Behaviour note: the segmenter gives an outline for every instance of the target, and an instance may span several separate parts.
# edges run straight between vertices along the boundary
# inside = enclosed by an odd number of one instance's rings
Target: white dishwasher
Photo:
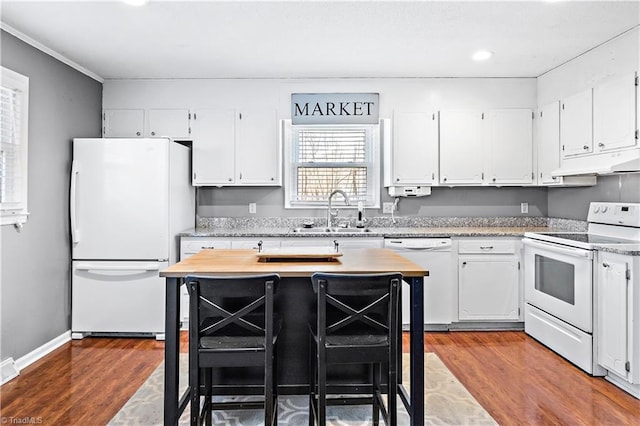
[[[429,271],[429,276],[424,278],[424,324],[425,330],[447,330],[454,316],[454,263],[452,259],[451,238],[385,238],[384,247],[394,250]],[[402,290],[402,320],[403,328],[406,329],[410,323],[409,306],[409,284],[404,282]]]

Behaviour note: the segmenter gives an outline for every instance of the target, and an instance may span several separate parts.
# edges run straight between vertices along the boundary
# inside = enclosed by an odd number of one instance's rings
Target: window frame
[[[9,225],[20,226],[26,222],[28,217],[28,134],[29,100],[29,78],[23,75],[4,67],[0,66],[0,86],[20,93],[20,134],[19,132],[20,145],[18,157],[20,165],[22,186],[21,187],[19,200],[15,202],[6,202],[0,203],[0,226]]]
[[[367,195],[368,201],[364,203],[364,208],[380,208],[380,176],[382,168],[381,161],[381,148],[383,140],[387,135],[389,126],[385,124],[385,120],[381,119],[377,125],[350,124],[322,125],[315,124],[293,125],[290,119],[284,119],[282,123],[282,132],[285,158],[284,165],[284,209],[327,209],[327,201],[294,201],[298,187],[296,179],[297,174],[294,168],[298,164],[293,157],[297,151],[295,144],[294,131],[298,128],[320,128],[324,127],[339,128],[369,128],[370,135],[367,139],[367,151],[368,162],[364,163],[367,168]],[[353,199],[350,206],[342,206],[343,198],[338,196],[334,202],[342,208],[357,208],[357,202]]]

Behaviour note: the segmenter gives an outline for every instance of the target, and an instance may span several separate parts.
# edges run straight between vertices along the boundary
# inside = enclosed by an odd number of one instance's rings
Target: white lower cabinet
[[[596,312],[597,350],[598,364],[608,370],[607,379],[640,398],[640,277],[640,257],[599,251],[597,255]]]
[[[515,240],[505,239],[503,240],[460,240],[458,246],[458,320],[463,321],[517,321],[521,319],[520,307],[521,303],[521,289],[519,251],[519,242]]]

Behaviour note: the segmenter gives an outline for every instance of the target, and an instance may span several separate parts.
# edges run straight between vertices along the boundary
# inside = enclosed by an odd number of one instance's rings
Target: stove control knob
[[[594,214],[598,214],[600,210],[600,207],[598,206],[597,205],[594,209]]]
[[[602,213],[606,213],[608,209],[608,208],[607,206],[603,206],[602,209]]]

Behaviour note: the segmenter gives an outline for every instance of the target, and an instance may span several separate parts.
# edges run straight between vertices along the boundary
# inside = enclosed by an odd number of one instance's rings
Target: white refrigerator
[[[120,139],[76,138],[73,142],[73,155],[70,191],[70,221],[72,246],[71,319],[72,338],[77,339],[90,335],[154,335],[159,339],[164,338],[165,280],[159,277],[159,271],[177,260],[178,234],[195,226],[195,191],[191,184],[190,167],[191,151],[188,147],[164,138]]]

